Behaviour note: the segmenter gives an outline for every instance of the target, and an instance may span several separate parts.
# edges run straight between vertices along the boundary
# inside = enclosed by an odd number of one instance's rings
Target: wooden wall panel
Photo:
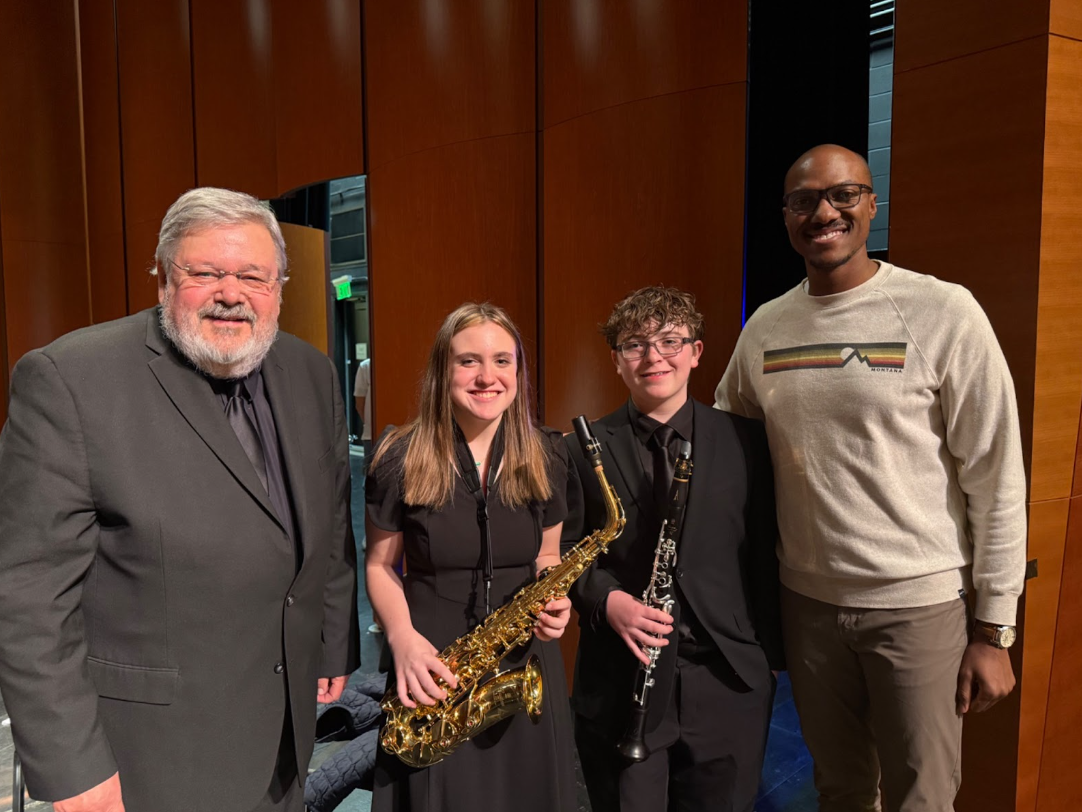
[[[1072,491],[1071,492],[1072,497],[1082,496],[1082,422],[1080,422],[1075,460],[1075,468]]]
[[[298,3],[293,0],[273,0],[273,32],[275,129],[277,144],[277,195],[319,181],[364,173],[361,31],[361,0],[323,0],[317,3]]]
[[[327,0],[307,4],[278,0],[253,4],[245,0],[191,0],[192,50],[197,175],[200,184],[239,189],[262,198],[271,198],[306,184],[364,172],[363,152],[360,0]]]
[[[277,167],[273,91],[271,7],[269,3],[244,0],[190,0],[192,88],[194,111],[197,180],[199,185],[232,188],[266,199],[277,196]]]
[[[665,283],[694,291],[706,320],[706,347],[702,363],[692,378],[692,395],[709,402],[741,327],[747,28],[746,3],[660,3],[615,4],[589,1],[544,3],[542,7],[544,100],[543,173],[543,327],[546,420],[561,427],[579,413],[600,417],[627,396],[597,328],[620,297],[643,285]]]
[[[86,194],[87,243],[90,284],[91,318],[96,324],[127,315],[127,278],[125,262],[119,107],[119,80],[117,60],[116,24],[113,0],[79,0],[79,14],[84,158]]]
[[[373,353],[374,429],[403,421],[415,412],[417,385],[435,331],[447,312],[467,300],[489,300],[506,308],[518,325],[534,359],[537,339],[537,281],[536,12],[534,3],[461,3],[450,0],[371,0],[364,5],[365,65],[367,102],[369,259]],[[392,353],[394,364],[380,363],[380,353]]]
[[[1047,41],[1029,40],[894,75],[890,258],[897,264],[969,287],[990,317],[1015,379],[1027,462],[1031,450],[1041,229],[1041,193]],[[946,190],[952,205],[929,205],[929,189]],[[899,29],[898,44],[915,32]]]
[[[1020,617],[1022,662],[1021,677],[1018,688],[1020,692],[1020,715],[1018,739],[1018,780],[1016,812],[1033,812],[1036,806],[1038,783],[1048,701],[1048,689],[1056,637],[1056,620],[1061,592],[1064,545],[1068,522],[1069,500],[1059,499],[1031,504],[1029,516],[1028,558],[1038,560],[1039,576],[1026,583],[1024,619]]]
[[[543,75],[544,127],[549,127],[574,117],[635,100],[692,89],[746,80],[748,14],[747,3],[734,0],[686,0],[676,3],[659,0],[631,3],[613,3],[606,0],[555,0],[542,4],[543,40],[545,44]]]
[[[308,342],[325,354],[329,352],[332,332],[331,311],[333,297],[329,279],[329,233],[318,229],[282,222],[281,227],[287,248],[290,277],[283,291],[283,301],[279,321],[280,328]]]
[[[1068,37],[1078,40],[1082,40],[1082,3],[1078,0],[1051,0],[1050,7],[1050,14],[1049,29],[1052,34]]]
[[[370,173],[379,164],[437,146],[492,136],[535,131],[535,10],[533,2],[460,3],[455,0],[368,0],[365,5],[366,88],[368,95],[368,157]]]
[[[490,301],[507,309],[527,343],[532,377],[536,385],[536,242],[535,136],[530,133],[465,142],[424,152],[373,170],[367,179],[371,232],[370,308],[373,313],[374,435],[389,423],[400,424],[416,414],[417,385],[437,329],[448,312],[466,301]],[[393,359],[390,364],[377,360],[384,354]]]
[[[609,108],[546,129],[544,139],[544,322],[546,418],[551,425],[564,427],[577,413],[597,417],[612,410],[628,395],[597,329],[618,299],[640,286],[665,283],[693,291],[706,321],[705,353],[691,380],[692,395],[710,403],[741,326],[742,278],[745,84],[739,83],[662,96]]]
[[[196,183],[188,0],[116,0],[126,252],[128,270],[129,309],[134,312],[157,303],[156,281],[145,272],[153,265],[159,227],[168,206]]]
[[[1049,6],[1047,2],[997,3],[993,11],[983,0],[955,0],[945,3],[934,0],[910,0],[897,4],[895,15],[896,23],[895,74],[902,72],[1032,38],[1043,37],[1049,30]]]
[[[1082,671],[1082,591],[1077,586],[1082,580],[1082,498],[1075,497],[1070,500],[1070,506],[1055,643],[1055,651],[1049,688],[1048,709],[1037,799],[1037,812],[1060,812],[1067,810],[1082,809],[1082,782],[1079,778],[1077,756],[1079,731],[1082,727],[1082,703],[1078,699],[1078,687]]]
[[[1079,245],[1078,235],[1082,233],[1082,94],[1082,42],[1058,37],[1049,37],[1046,105],[1039,297],[1031,499],[1064,498],[1072,493],[1080,414],[1082,410],[1082,289],[1082,274],[1078,273]]]
[[[90,321],[83,195],[75,5],[71,3],[0,3],[0,201],[0,232],[3,236],[4,295],[8,363],[14,364],[22,354]]]

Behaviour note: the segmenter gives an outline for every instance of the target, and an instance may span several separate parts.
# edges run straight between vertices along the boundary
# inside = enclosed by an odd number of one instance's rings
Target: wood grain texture
[[[692,89],[746,81],[748,3],[737,0],[648,0],[632,3],[615,3],[608,0],[551,0],[541,4],[543,39],[543,123],[546,128],[583,114],[634,101]]]
[[[1075,463],[1075,470],[1073,482],[1072,493],[1072,497],[1082,496],[1082,423],[1080,423],[1076,448]]]
[[[293,0],[273,0],[273,51],[277,184],[278,196],[301,186],[329,179],[364,173],[361,23],[361,0],[322,0],[316,3],[298,3]]]
[[[287,248],[290,277],[283,291],[283,300],[279,321],[280,328],[308,342],[325,354],[329,352],[332,332],[331,313],[333,295],[329,279],[329,234],[322,230],[282,222],[281,227]]]
[[[465,301],[490,301],[505,308],[523,335],[534,385],[537,331],[536,265],[537,261],[535,139],[533,132],[458,143],[417,153],[391,163],[374,164],[368,176],[370,236],[370,276],[374,387],[373,437],[389,423],[400,424],[416,413],[417,385],[437,329],[450,311]],[[392,362],[378,360],[385,354]]]
[[[8,361],[11,367],[28,351],[40,347],[73,330],[90,324],[90,319],[85,259],[85,243],[75,246],[61,242],[13,240],[5,239],[3,248],[5,273],[4,283],[7,314],[7,343]]]
[[[968,287],[986,311],[1009,363],[1017,391],[1027,470],[1031,459],[1041,238],[1041,221],[1047,41],[1029,40],[895,75],[893,102],[891,217],[891,260],[899,265]],[[931,189],[945,190],[951,204],[929,205],[928,196]],[[911,32],[899,27],[899,41]]]
[[[76,56],[76,21],[72,3],[0,3],[0,143],[0,189],[5,199],[3,233],[5,240],[45,240],[83,244],[82,165],[79,112],[78,63]]]
[[[907,0],[896,5],[895,74],[1046,35],[1049,29],[1049,2],[1000,3],[992,10],[982,0],[954,0],[948,3],[937,0]]]
[[[2,237],[7,362],[12,365],[26,352],[90,322],[82,168],[75,5],[70,3],[0,3],[0,201],[0,233]]]
[[[1077,761],[1078,732],[1082,725],[1082,705],[1077,698],[1078,686],[1082,678],[1082,592],[1077,586],[1082,580],[1082,498],[1074,497],[1069,500],[1070,504],[1055,643],[1055,652],[1052,666],[1037,799],[1037,812],[1060,812],[1082,808],[1082,777],[1079,773]]]
[[[533,132],[535,128],[536,25],[534,1],[463,3],[452,0],[369,0],[365,5],[365,36],[369,171],[401,157],[443,145],[507,134]]]
[[[741,326],[745,85],[739,83],[654,97],[580,116],[544,130],[544,324],[546,421],[565,428],[573,416],[584,413],[593,418],[612,411],[628,394],[616,372],[608,349],[597,329],[620,298],[641,286],[664,283],[693,291],[706,322],[705,353],[690,382],[693,396],[710,403]]]
[[[244,0],[191,0],[192,56],[198,178],[200,184],[239,189],[266,200],[298,187],[364,171],[363,153],[360,0],[327,0],[317,3],[296,3],[289,0],[255,3]]]
[[[277,192],[277,160],[273,90],[273,69],[271,5],[264,2],[253,3],[246,0],[190,0],[192,89],[194,111],[197,179],[198,185],[231,188],[265,199],[275,197]]]
[[[1049,29],[1051,34],[1069,37],[1076,40],[1082,40],[1082,2],[1078,0],[1050,0],[1050,15]]]
[[[127,315],[127,280],[124,239],[124,223],[119,112],[119,84],[115,13],[113,0],[79,0],[79,10],[84,161],[85,165],[87,238],[91,311],[92,322],[99,323]]]
[[[157,0],[151,4],[140,0],[116,0],[126,252],[128,271],[129,308],[132,313],[157,303],[156,281],[145,272],[153,265],[159,227],[167,208],[184,192],[196,185],[189,17],[188,0]]]
[[[1022,631],[1022,668],[1020,684],[1020,717],[1018,737],[1018,782],[1015,808],[1017,812],[1035,812],[1038,784],[1056,632],[1056,625],[1061,591],[1064,550],[1070,504],[1067,498],[1030,504],[1029,515],[1028,559],[1038,561],[1039,576],[1026,582],[1024,625],[1020,624]]]
[[[1078,270],[1079,236],[1082,232],[1082,94],[1082,42],[1058,37],[1049,37],[1040,258],[1040,288],[1038,301],[1031,500],[1070,497],[1074,483],[1080,416],[1082,412],[1082,291],[1082,275]]]

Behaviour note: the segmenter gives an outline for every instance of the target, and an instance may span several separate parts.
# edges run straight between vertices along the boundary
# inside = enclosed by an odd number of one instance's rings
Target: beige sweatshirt
[[[817,600],[850,607],[895,608],[930,605],[956,599],[961,589],[976,589],[976,618],[989,622],[1013,625],[1025,571],[1026,486],[1013,381],[989,321],[971,294],[963,287],[883,263],[874,277],[854,290],[828,296],[810,297],[804,283],[761,307],[747,323],[716,393],[716,408],[764,420],[774,467],[780,537],[781,581],[790,589]]]

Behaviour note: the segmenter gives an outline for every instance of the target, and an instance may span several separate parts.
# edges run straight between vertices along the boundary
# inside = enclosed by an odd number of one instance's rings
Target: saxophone
[[[676,600],[673,588],[672,576],[677,556],[677,543],[681,531],[693,464],[691,460],[692,444],[684,440],[680,445],[669,496],[667,512],[660,531],[650,580],[642,598],[643,605],[671,614]],[[624,737],[617,746],[618,753],[631,762],[641,762],[650,756],[650,749],[645,743],[645,728],[649,704],[650,690],[655,684],[653,674],[661,654],[661,647],[645,646],[644,650],[650,660],[648,666],[640,662],[637,670],[628,727]]]
[[[592,434],[584,415],[573,420],[574,429],[599,481],[606,509],[607,524],[582,540],[534,582],[522,588],[509,602],[492,613],[476,629],[454,641],[438,656],[459,681],[454,690],[437,680],[448,696],[435,706],[405,707],[392,687],[380,703],[387,717],[379,739],[383,749],[413,767],[425,767],[440,762],[458,746],[503,719],[524,710],[535,723],[541,716],[542,682],[540,665],[536,656],[531,656],[524,667],[500,673],[499,664],[513,649],[530,641],[537,615],[549,601],[566,596],[571,586],[622,532],[625,522],[623,506],[603,472],[600,444]],[[495,675],[486,682],[480,682],[489,672]]]

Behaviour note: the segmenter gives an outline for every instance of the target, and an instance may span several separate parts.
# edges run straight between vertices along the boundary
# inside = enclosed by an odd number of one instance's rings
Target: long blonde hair
[[[376,452],[371,465],[378,466],[389,450],[400,442],[408,443],[402,467],[402,490],[405,503],[439,509],[449,501],[453,493],[456,461],[453,411],[450,390],[450,347],[452,338],[463,330],[489,321],[503,328],[515,342],[517,391],[513,402],[503,414],[504,452],[499,488],[503,503],[516,509],[532,501],[545,501],[552,496],[552,488],[548,475],[548,457],[530,410],[531,395],[521,334],[503,309],[489,303],[465,303],[449,314],[437,333],[422,380],[419,415],[409,423],[392,430]]]

